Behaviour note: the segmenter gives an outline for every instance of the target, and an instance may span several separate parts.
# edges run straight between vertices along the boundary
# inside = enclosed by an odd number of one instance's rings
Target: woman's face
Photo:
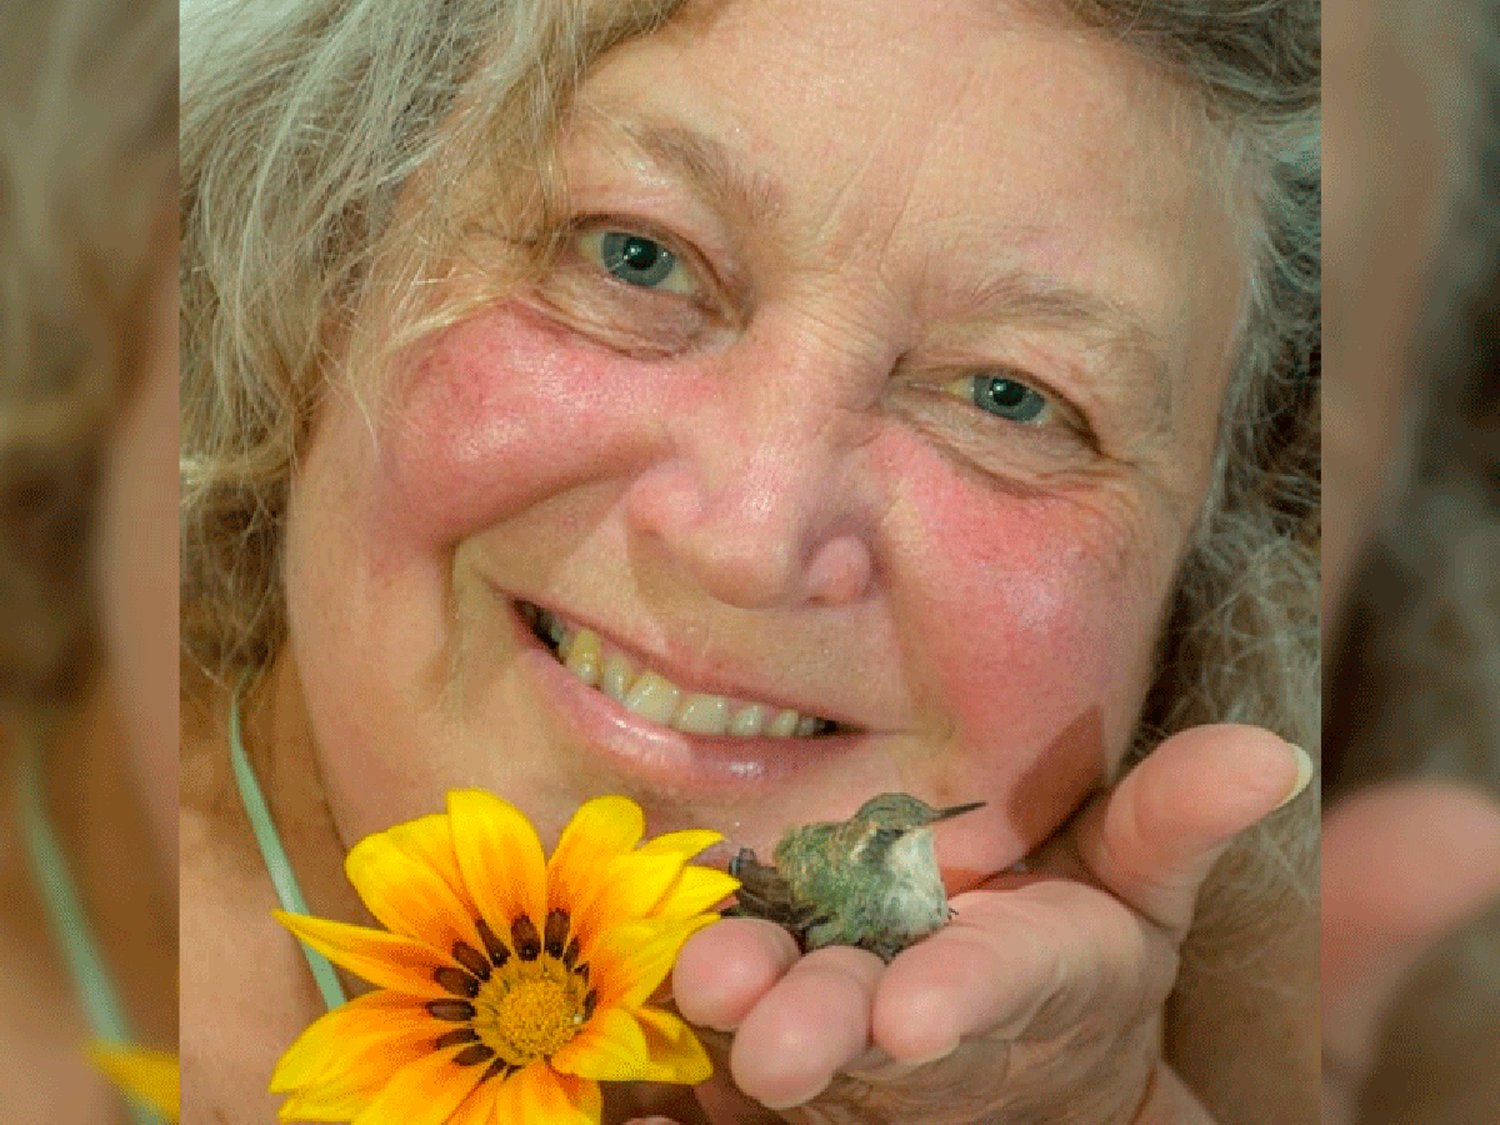
[[[1204,492],[1243,267],[1190,111],[1132,57],[1094,37],[1040,27],[994,4],[780,0],[723,7],[612,51],[586,82],[560,151],[573,223],[559,262],[534,289],[494,303],[411,352],[379,385],[332,395],[294,486],[287,566],[293,656],[332,809],[346,840],[441,806],[446,788],[479,784],[509,797],[551,832],[589,795],[621,791],[644,803],[657,829],[693,821],[726,830],[732,844],[766,848],[790,822],[845,815],[877,791],[907,790],[943,804],[985,799],[988,807],[945,826],[939,853],[955,885],[1005,867],[1052,829],[1122,754],[1142,700],[1169,587]],[[599,666],[624,703],[567,669],[538,634],[551,626]],[[784,710],[812,720],[788,736],[774,718]]]

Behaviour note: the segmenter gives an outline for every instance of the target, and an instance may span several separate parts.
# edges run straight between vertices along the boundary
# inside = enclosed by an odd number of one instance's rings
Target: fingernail
[[[1287,744],[1295,756],[1297,768],[1296,777],[1292,786],[1287,795],[1277,804],[1276,809],[1280,809],[1298,797],[1308,786],[1313,775],[1313,763],[1308,753],[1302,747],[1291,744]]]

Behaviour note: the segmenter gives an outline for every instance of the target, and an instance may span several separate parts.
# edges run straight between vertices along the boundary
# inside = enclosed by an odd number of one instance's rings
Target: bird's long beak
[[[932,822],[944,820],[975,810],[984,806],[986,802],[981,801],[939,809],[934,811]]]

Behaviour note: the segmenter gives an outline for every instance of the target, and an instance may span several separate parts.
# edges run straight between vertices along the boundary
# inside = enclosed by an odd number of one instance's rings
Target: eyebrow
[[[974,318],[1081,333],[1089,347],[1102,353],[1113,367],[1126,373],[1132,382],[1139,380],[1157,389],[1158,395],[1152,411],[1161,430],[1171,430],[1171,369],[1162,337],[1130,306],[1094,291],[1076,287],[1055,277],[1023,268],[1008,270],[959,296],[960,303]]]
[[[717,208],[729,210],[754,223],[763,223],[772,218],[782,209],[784,198],[780,185],[766,176],[743,169],[726,147],[718,141],[679,124],[649,118],[635,121],[626,120],[612,122],[641,153],[663,169],[677,173],[704,202]]]
[[[1162,337],[1129,305],[1029,268],[1010,269],[956,294],[956,302],[966,317],[1083,333],[1091,347],[1101,352],[1114,367],[1158,390],[1151,412],[1159,432],[1170,432],[1173,423],[1170,366]],[[615,117],[609,123],[658,168],[678,175],[705,204],[737,214],[751,224],[765,224],[781,210],[785,199],[781,185],[767,175],[744,169],[725,144],[679,123],[654,117],[632,119]]]

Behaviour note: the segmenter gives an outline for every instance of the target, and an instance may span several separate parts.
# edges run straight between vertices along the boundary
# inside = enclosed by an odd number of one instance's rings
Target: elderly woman
[[[846,946],[800,954],[782,930],[751,918],[711,925],[685,948],[672,984],[679,1011],[726,1034],[719,1076],[687,1102],[635,1087],[604,1106],[610,1121],[653,1110],[692,1120],[1311,1121],[1316,1105],[1310,802],[1295,802],[1228,852],[1201,899],[1197,889],[1236,835],[1297,795],[1316,733],[1315,394],[1307,360],[1316,323],[1316,5],[948,2],[474,3],[434,6],[370,2],[219,5],[186,30],[184,124],[185,723],[183,872],[185,1117],[261,1122],[274,1060],[322,1008],[294,944],[269,918],[276,901],[228,765],[239,733],[315,914],[363,920],[339,863],[360,837],[441,808],[445,791],[477,785],[513,801],[551,839],[585,799],[614,792],[639,800],[654,831],[707,825],[764,854],[790,824],[843,817],[882,790],[986,807],[942,827],[937,848],[957,920],[889,963]],[[505,1082],[522,1081],[504,1047],[475,1036],[432,1044],[468,1070],[462,1106],[406,1087],[346,1094],[347,1117],[488,1121]]]

